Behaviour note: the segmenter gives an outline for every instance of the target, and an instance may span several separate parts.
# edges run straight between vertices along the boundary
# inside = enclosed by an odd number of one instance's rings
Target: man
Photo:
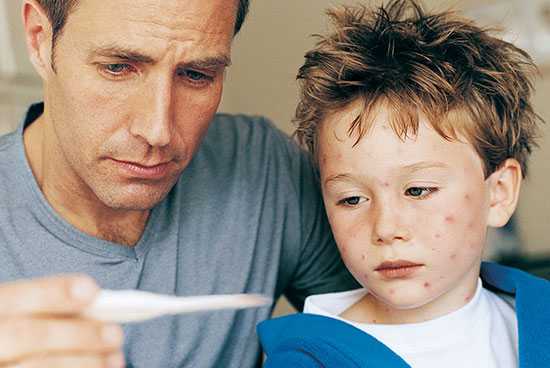
[[[0,139],[0,290],[0,367],[21,367],[251,367],[259,364],[260,356],[254,325],[269,316],[271,308],[163,318],[148,322],[124,326],[124,330],[78,317],[80,312],[93,301],[99,288],[138,289],[180,295],[256,292],[278,296],[284,293],[299,307],[307,294],[349,288],[352,282],[338,258],[326,222],[318,192],[311,190],[315,175],[306,156],[266,121],[243,116],[215,115],[220,100],[225,69],[229,64],[233,36],[241,27],[248,5],[247,0],[25,0],[22,11],[30,58],[44,82],[44,104],[33,105],[17,131]],[[68,273],[86,274],[90,276],[59,276]]]

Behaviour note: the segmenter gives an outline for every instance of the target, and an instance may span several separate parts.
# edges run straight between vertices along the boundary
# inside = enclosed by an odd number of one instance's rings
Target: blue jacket
[[[384,367],[401,368],[410,367],[407,363],[390,349],[373,337],[349,324],[327,317],[309,314],[295,314],[262,322],[257,329],[267,358],[264,368],[279,368],[283,367],[304,368],[352,368],[360,368]],[[492,263],[482,263],[480,276],[485,287],[514,297],[518,326],[519,350],[519,368],[537,368],[550,367],[550,282],[519,270]]]

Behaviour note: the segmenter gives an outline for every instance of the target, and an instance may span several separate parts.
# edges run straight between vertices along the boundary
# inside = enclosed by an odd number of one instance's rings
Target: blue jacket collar
[[[410,366],[392,351],[373,337],[354,327],[341,321],[320,316],[305,314],[296,314],[261,323],[257,329],[268,358],[265,368],[288,366],[289,361],[293,362],[293,367],[389,367],[402,368]],[[550,283],[519,270],[492,263],[482,263],[480,276],[485,286],[497,292],[505,293],[515,297],[516,313],[518,321],[519,345],[519,367],[524,368],[533,368],[550,367]]]

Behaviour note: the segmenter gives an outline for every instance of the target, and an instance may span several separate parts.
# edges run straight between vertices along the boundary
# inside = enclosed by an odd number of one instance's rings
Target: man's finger
[[[104,355],[64,356],[50,357],[35,358],[23,361],[2,367],[5,368],[76,368],[120,368],[124,367],[124,356],[120,353],[114,353],[116,354]]]
[[[36,356],[42,357],[72,353],[95,353],[99,354],[114,353],[121,348],[123,341],[123,331],[118,325],[108,325],[90,320],[76,319],[56,319],[48,320],[29,318],[13,318],[0,320],[0,364],[10,362],[19,361]]]
[[[74,275],[68,275],[66,276],[58,276],[38,279],[17,281],[8,283],[0,284],[0,317],[34,314],[76,314],[93,301],[99,290],[97,284],[90,278],[86,276]]]

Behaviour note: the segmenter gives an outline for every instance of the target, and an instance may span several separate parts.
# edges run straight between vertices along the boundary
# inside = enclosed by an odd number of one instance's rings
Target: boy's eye
[[[358,196],[351,196],[353,197],[348,197],[338,201],[338,205],[351,206],[349,207],[355,206],[366,201],[366,198],[365,198]]]
[[[410,187],[412,188],[408,188],[405,192],[406,195],[415,198],[422,198],[426,197],[437,190],[437,188],[429,187]]]

